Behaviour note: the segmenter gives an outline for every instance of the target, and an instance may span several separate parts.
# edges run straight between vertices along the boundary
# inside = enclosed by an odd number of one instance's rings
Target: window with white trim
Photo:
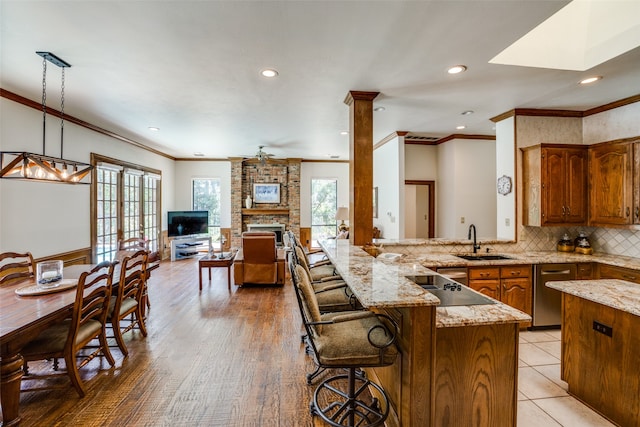
[[[114,259],[118,246],[118,241],[134,237],[139,237],[146,240],[150,251],[155,252],[160,250],[161,208],[160,204],[161,176],[157,171],[137,165],[112,159],[104,160],[102,156],[92,154],[92,161],[95,166],[95,178],[92,182],[94,198],[92,196],[92,242],[94,262],[110,261]]]
[[[337,208],[337,179],[328,179],[311,179],[311,232],[312,246],[318,246],[317,242],[337,235],[337,220],[335,219]]]
[[[209,211],[209,225],[208,230],[214,244],[218,246],[220,237],[220,205],[221,195],[219,178],[194,178],[192,181],[192,209],[200,211]]]

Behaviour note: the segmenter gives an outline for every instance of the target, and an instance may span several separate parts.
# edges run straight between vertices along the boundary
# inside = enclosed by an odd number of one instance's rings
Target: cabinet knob
[[[565,216],[566,214],[566,210],[565,206],[562,206],[562,216]]]
[[[519,271],[511,271],[511,275],[518,275],[518,276],[522,273]]]
[[[630,215],[630,209],[627,205],[626,212],[626,216],[629,217]]]
[[[640,219],[640,206],[636,207],[635,213],[636,219]]]

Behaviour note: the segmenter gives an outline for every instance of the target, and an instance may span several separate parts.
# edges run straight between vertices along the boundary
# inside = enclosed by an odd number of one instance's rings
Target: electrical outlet
[[[607,336],[612,337],[612,327],[608,326],[596,321],[593,321],[593,328],[594,330],[603,334]]]
[[[509,227],[510,225],[510,218],[505,218],[505,226]]]
[[[465,217],[461,217],[460,222],[462,224],[466,223],[465,222]]]

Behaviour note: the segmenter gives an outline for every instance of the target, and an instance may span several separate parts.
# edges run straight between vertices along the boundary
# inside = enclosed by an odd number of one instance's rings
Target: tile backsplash
[[[522,226],[520,232],[517,243],[493,243],[483,244],[482,239],[478,242],[482,245],[482,253],[488,248],[493,252],[503,253],[508,252],[524,252],[555,251],[558,240],[566,233],[574,240],[580,232],[584,232],[588,237],[595,253],[602,253],[640,258],[640,229],[635,230],[594,227],[536,227]],[[452,243],[436,239],[428,244],[408,244],[386,243],[387,251],[409,254],[432,253],[460,253],[469,252],[471,243],[460,242]]]
[[[595,252],[635,257],[640,259],[640,230],[619,229],[595,227],[522,227],[518,243],[516,245],[519,251],[538,251],[555,250],[557,241],[566,233],[573,239],[581,232],[586,233]]]

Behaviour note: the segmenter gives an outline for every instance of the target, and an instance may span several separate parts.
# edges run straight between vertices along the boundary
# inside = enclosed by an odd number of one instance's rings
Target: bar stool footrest
[[[311,415],[317,415],[330,425],[336,427],[350,426],[371,427],[383,425],[389,413],[389,405],[387,396],[380,386],[357,374],[354,368],[350,368],[349,374],[343,374],[331,377],[319,384],[315,391],[313,400],[310,405]],[[382,401],[370,395],[368,387],[375,388]]]

